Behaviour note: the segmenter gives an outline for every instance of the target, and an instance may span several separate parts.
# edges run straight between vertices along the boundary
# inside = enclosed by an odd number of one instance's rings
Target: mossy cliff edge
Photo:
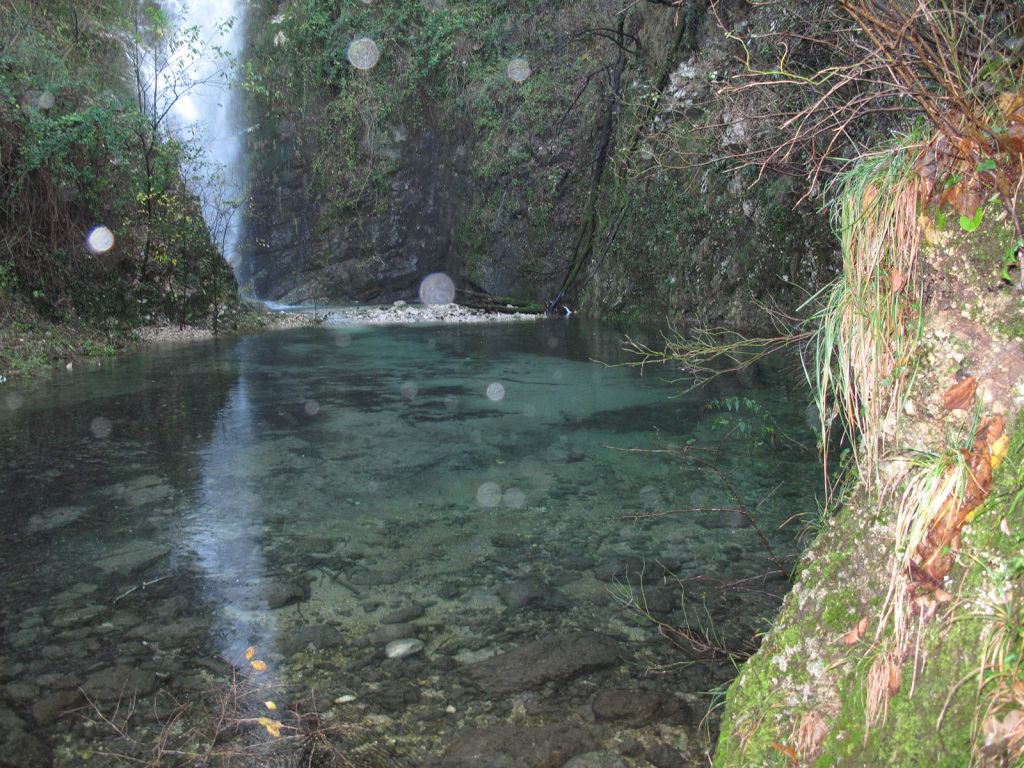
[[[873,473],[861,476],[801,559],[794,586],[758,653],[746,663],[728,693],[714,765],[913,766],[1017,765],[1020,761],[1024,704],[1021,658],[1024,651],[1024,425],[1024,354],[1021,349],[1023,300],[1019,289],[1000,279],[1000,244],[1010,235],[1006,220],[970,233],[924,220],[922,259],[928,287],[916,361],[917,374],[895,421],[885,424],[887,448]],[[941,586],[916,573],[917,581],[899,568],[908,545],[898,530],[905,501],[922,487],[915,479],[928,462],[961,449],[984,417],[1003,417],[1008,437],[992,452],[993,480],[987,500],[966,516],[969,521],[940,555],[955,557]],[[895,619],[903,620],[904,635],[895,637]]]

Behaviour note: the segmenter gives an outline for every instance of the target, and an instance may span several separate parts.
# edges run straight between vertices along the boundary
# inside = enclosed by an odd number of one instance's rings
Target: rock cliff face
[[[425,127],[409,138],[400,127],[388,149],[397,158],[386,205],[327,221],[323,217],[323,204],[311,188],[309,164],[294,140],[280,141],[273,129],[252,140],[253,155],[264,158],[252,183],[250,214],[246,216],[247,248],[243,277],[258,298],[285,303],[327,299],[363,303],[414,297],[420,278],[434,271],[454,271],[449,263],[452,237],[460,219],[460,193],[465,194],[464,176],[458,169],[459,147],[449,147],[449,137]],[[262,148],[277,144],[278,150],[263,156]]]
[[[246,210],[242,280],[260,298],[284,302],[327,300],[366,302],[414,298],[419,279],[432,271],[447,271],[461,289],[541,303],[564,290],[569,303],[601,316],[651,317],[668,314],[744,324],[755,322],[752,301],[769,295],[791,305],[835,275],[836,255],[827,219],[810,208],[793,209],[803,191],[798,183],[771,178],[750,189],[754,176],[738,172],[726,155],[742,151],[754,131],[717,101],[717,85],[736,67],[736,49],[724,29],[750,23],[746,3],[724,3],[715,17],[695,0],[678,6],[588,0],[550,4],[415,3],[400,11],[379,6],[338,10],[317,0],[278,6],[267,0],[251,16],[251,59],[266,92],[252,97],[249,141],[251,204]],[[380,62],[369,70],[358,70],[346,60],[347,44],[362,33],[379,43]],[[509,63],[520,56],[530,63],[529,77],[517,81],[509,75]]]

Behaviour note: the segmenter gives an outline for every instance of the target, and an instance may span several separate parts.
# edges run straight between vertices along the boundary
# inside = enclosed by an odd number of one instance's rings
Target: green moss
[[[978,693],[982,642],[992,625],[979,609],[991,587],[991,573],[1009,568],[1020,559],[1022,536],[1007,536],[999,530],[1004,517],[1014,531],[1024,527],[1024,415],[1012,426],[1008,457],[996,471],[989,505],[964,532],[963,568],[954,570],[951,590],[961,599],[942,605],[907,651],[899,693],[888,699],[888,715],[869,729],[866,719],[867,675],[880,651],[875,644],[873,623],[863,641],[847,647],[842,638],[860,614],[876,620],[885,589],[884,550],[877,545],[875,526],[865,521],[878,515],[858,493],[809,549],[799,583],[786,601],[772,633],[729,690],[715,762],[717,766],[771,765],[780,752],[771,744],[793,745],[795,729],[806,712],[821,712],[830,728],[814,766],[913,765],[964,766],[976,742],[980,711],[989,705]]]

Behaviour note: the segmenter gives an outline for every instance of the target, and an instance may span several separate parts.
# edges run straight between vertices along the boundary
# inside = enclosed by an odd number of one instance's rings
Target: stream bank
[[[817,536],[800,561],[795,584],[757,654],[745,664],[728,694],[715,766],[861,766],[874,765],[991,766],[1017,764],[1023,732],[1019,658],[1024,642],[1019,610],[1024,596],[1021,554],[1024,538],[1024,356],[1024,302],[1019,287],[1002,279],[999,252],[1008,235],[1005,222],[971,233],[925,221],[922,250],[926,285],[915,378],[899,415],[884,426],[889,447],[873,474],[855,477],[833,512],[816,526]],[[940,555],[948,559],[949,575],[936,581],[921,575],[908,580],[898,563],[908,547],[898,527],[906,514],[901,504],[921,487],[920,470],[933,465],[942,473],[944,457],[973,454],[972,439],[985,417],[1004,426],[1006,438],[990,451],[993,482],[986,501],[967,514],[967,524]],[[901,636],[892,628],[902,621]]]

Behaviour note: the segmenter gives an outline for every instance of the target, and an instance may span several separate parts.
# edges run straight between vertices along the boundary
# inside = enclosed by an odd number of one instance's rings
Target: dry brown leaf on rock
[[[844,639],[845,645],[852,645],[858,642],[865,634],[869,621],[869,617],[866,615],[860,619],[855,627],[845,635]]]
[[[882,714],[882,723],[886,721],[888,713],[888,699],[895,695],[899,692],[902,681],[902,658],[894,650],[889,650],[876,657],[868,673],[867,687],[866,715],[869,728],[877,722],[878,715]]]
[[[998,465],[1000,452],[1004,450],[1002,439],[1004,435],[1005,419],[999,415],[985,418],[977,430],[971,451],[961,450],[962,466],[949,468],[942,488],[946,498],[915,551],[921,570],[938,586],[949,572],[952,564],[952,556],[959,548],[959,535],[971,513],[985,501],[991,491],[993,466]],[[921,581],[920,575],[912,572],[910,576],[913,582]],[[958,497],[953,491],[958,487],[962,488],[962,495]]]
[[[944,407],[947,411],[958,410],[967,410],[973,401],[976,393],[977,385],[976,377],[970,376],[950,387],[943,396],[943,403]]]
[[[815,754],[823,742],[829,731],[828,723],[819,711],[815,709],[805,713],[801,719],[794,734],[793,742],[796,753],[804,758]]]
[[[798,753],[791,747],[774,742],[771,742],[771,747],[786,757],[791,765],[797,765]]]

